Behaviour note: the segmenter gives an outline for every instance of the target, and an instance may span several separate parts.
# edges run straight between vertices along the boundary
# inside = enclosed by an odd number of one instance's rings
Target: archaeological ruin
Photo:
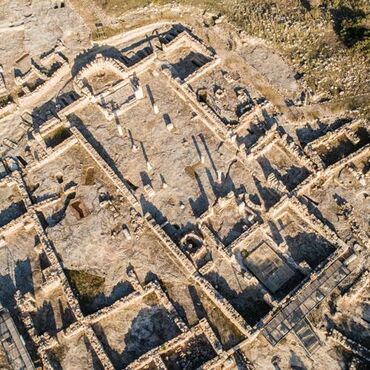
[[[369,192],[370,174],[370,130],[367,118],[354,109],[330,110],[327,105],[310,100],[306,82],[294,79],[292,67],[263,43],[237,31],[224,17],[214,17],[213,26],[196,20],[197,11],[174,5],[135,11],[125,20],[124,29],[111,37],[101,22],[92,31],[75,1],[16,1],[19,12],[13,2],[0,2],[5,18],[0,18],[0,112],[0,369],[282,369],[365,369],[370,365]],[[276,83],[268,67],[258,68],[242,55],[252,46],[274,59],[271,69],[289,71]]]

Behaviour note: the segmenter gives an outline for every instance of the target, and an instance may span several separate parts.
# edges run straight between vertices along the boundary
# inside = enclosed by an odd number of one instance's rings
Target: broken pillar
[[[118,124],[117,126],[117,130],[120,137],[121,136],[122,138],[123,134],[123,130],[121,126],[121,125]]]
[[[135,95],[136,99],[141,100],[139,99],[143,99],[144,96],[142,87],[141,86],[140,84],[135,91]]]
[[[171,121],[170,123],[166,125],[167,130],[171,132],[172,130],[173,132],[174,126],[172,122]]]
[[[146,193],[149,197],[149,198],[154,196],[155,194],[155,192],[153,188],[150,184],[146,184],[145,186],[144,184],[144,189]]]
[[[123,233],[126,239],[126,240],[130,240],[132,239],[131,234],[127,226],[128,225],[123,225]]]
[[[218,170],[217,171],[217,180],[220,184],[222,182],[222,178],[223,174],[222,171]]]
[[[170,117],[166,112],[164,115],[163,113],[163,119],[165,123],[167,130],[171,132],[174,128],[174,126]]]
[[[159,113],[159,109],[157,104],[155,103],[154,102],[152,106],[153,108],[154,114],[158,114]]]

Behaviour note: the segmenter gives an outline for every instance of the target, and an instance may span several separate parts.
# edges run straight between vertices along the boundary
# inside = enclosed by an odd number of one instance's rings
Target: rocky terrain
[[[242,1],[54,0],[0,0],[0,277],[0,368],[9,369],[348,369],[364,370],[370,367],[369,218],[370,131],[369,126],[369,3],[361,0]]]

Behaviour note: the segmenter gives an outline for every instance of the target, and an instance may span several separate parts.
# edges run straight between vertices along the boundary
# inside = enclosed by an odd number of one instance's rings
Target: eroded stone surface
[[[369,124],[355,112],[333,113],[308,122],[305,113],[311,107],[299,98],[305,87],[292,78],[293,72],[277,53],[273,59],[288,77],[273,76],[267,79],[260,73],[267,68],[268,49],[251,51],[227,22],[205,28],[196,22],[147,20],[146,24],[93,45],[89,40],[89,29],[68,2],[41,2],[29,4],[18,1],[5,4],[1,32],[14,39],[11,45],[2,42],[0,88],[3,104],[0,108],[0,200],[0,289],[1,317],[12,316],[20,334],[14,332],[10,344],[23,336],[26,345],[12,352],[8,344],[1,347],[0,362],[11,367],[135,369],[310,368],[361,366],[370,360],[368,328],[369,168]],[[223,26],[238,46],[229,49],[222,35]],[[291,99],[293,105],[281,107],[283,99]]]

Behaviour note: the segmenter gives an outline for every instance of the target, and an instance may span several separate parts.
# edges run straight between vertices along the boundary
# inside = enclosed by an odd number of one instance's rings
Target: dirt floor
[[[369,126],[360,111],[337,110],[310,95],[304,76],[270,43],[239,31],[224,17],[192,7],[198,2],[190,0],[187,7],[142,1],[144,7],[136,10],[137,2],[130,1],[118,10],[119,2],[54,1],[44,0],[33,2],[18,0],[0,3],[0,83],[4,82],[1,98],[10,96],[14,103],[0,109],[0,302],[10,313],[36,366],[60,369],[125,368],[138,359],[140,368],[196,369],[216,360],[213,368],[282,369],[365,369],[369,348],[368,252],[369,248]],[[0,368],[10,368],[8,352],[0,345]],[[149,283],[156,287],[156,293],[145,293]],[[0,333],[0,342],[11,341]]]
[[[107,320],[102,320],[93,327],[102,342],[113,362],[118,368],[122,368],[145,353],[154,348],[173,338],[179,334],[179,330],[166,314],[166,310],[153,299],[144,299],[142,303],[130,306],[112,316]]]

